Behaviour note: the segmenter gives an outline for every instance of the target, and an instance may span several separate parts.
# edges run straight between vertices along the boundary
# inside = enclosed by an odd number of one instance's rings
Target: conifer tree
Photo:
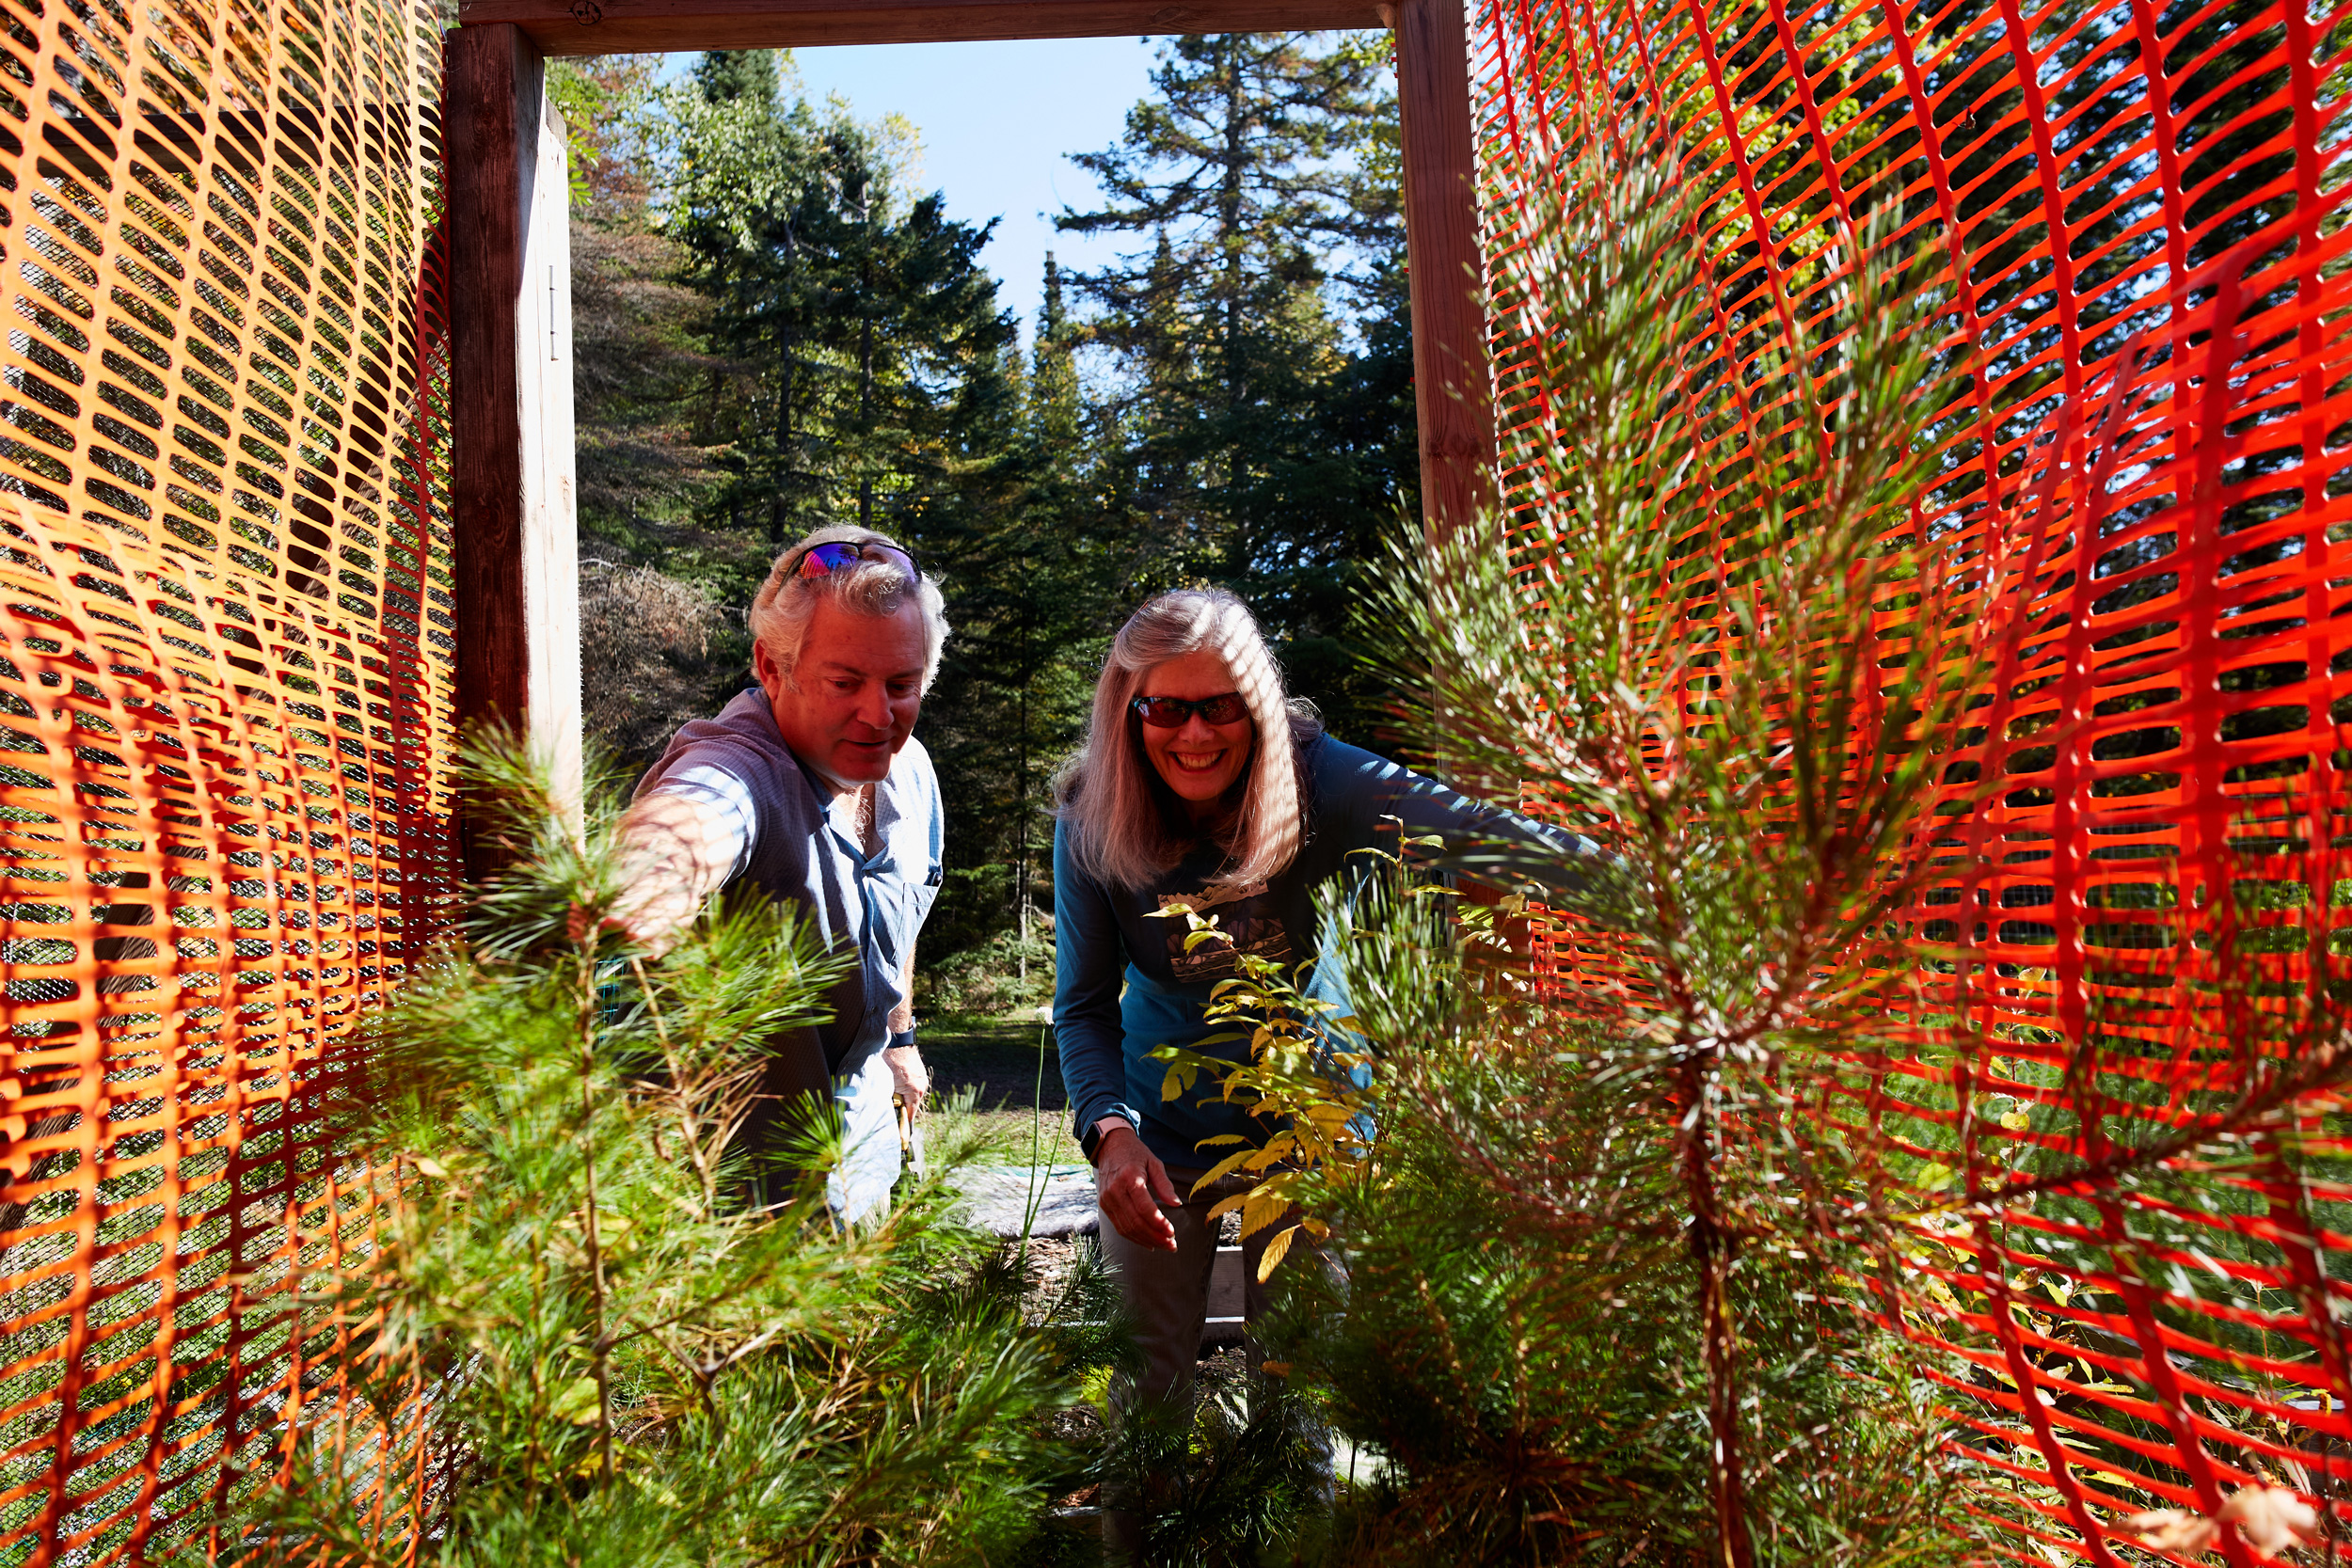
[[[1311,378],[1335,362],[1340,341],[1323,296],[1334,254],[1372,236],[1377,221],[1357,211],[1356,154],[1382,111],[1375,62],[1360,50],[1329,46],[1318,52],[1301,35],[1187,35],[1169,43],[1152,78],[1154,96],[1134,107],[1120,145],[1073,158],[1101,183],[1108,198],[1097,211],[1063,213],[1057,225],[1073,232],[1150,237],[1152,247],[1073,281],[1104,309],[1089,334],[1137,370],[1143,463],[1155,472],[1174,547],[1196,554],[1217,548],[1232,506],[1216,498],[1248,484],[1259,429],[1290,416]],[[1205,490],[1208,509],[1189,516],[1168,503]]]
[[[1910,974],[1893,915],[1930,873],[1926,847],[1984,799],[1944,769],[2005,636],[2037,513],[1964,542],[1917,526],[1913,505],[1932,476],[1918,436],[1942,404],[1931,299],[1916,297],[1881,230],[1865,235],[1818,340],[1796,329],[1731,386],[1679,371],[1719,329],[1704,280],[1704,198],[1661,160],[1596,145],[1576,158],[1565,205],[1532,223],[1502,270],[1498,307],[1537,357],[1548,418],[1510,437],[1529,491],[1509,544],[1470,529],[1428,546],[1408,535],[1371,608],[1429,754],[1473,796],[1526,800],[1599,834],[1606,855],[1539,856],[1514,843],[1458,847],[1438,864],[1595,920],[1550,933],[1597,958],[1591,984],[1549,992],[1500,957],[1492,919],[1449,914],[1450,889],[1419,879],[1416,844],[1327,901],[1322,961],[1343,973],[1351,1016],[1319,1018],[1267,964],[1222,998],[1256,1048],[1223,1087],[1267,1117],[1265,1144],[1228,1162],[1259,1174],[1242,1226],[1286,1224],[1336,1238],[1351,1262],[1343,1291],[1302,1269],[1279,1364],[1329,1397],[1340,1426],[1390,1462],[1353,1522],[1356,1560],[1634,1561],[1711,1568],[1960,1560],[1972,1535],[1932,1389],[1957,1368],[1906,1338],[1888,1192],[1904,1180],[1823,1122],[1835,1101],[1885,1080],[1900,1037],[1883,1033]],[[1178,1055],[1169,1089],[1221,1068]],[[1335,1042],[1373,1087],[1331,1076]],[[1889,603],[1907,610],[1899,634],[1875,618]]]
[[[687,148],[673,228],[690,253],[689,278],[712,299],[710,340],[728,363],[708,384],[707,436],[725,445],[727,479],[708,506],[771,550],[820,522],[857,520],[886,530],[906,494],[920,491],[968,436],[956,426],[964,382],[993,375],[1012,331],[977,259],[990,230],[947,219],[937,194],[909,199],[898,184],[893,144],[904,132],[785,101],[771,51],[707,55],[697,68],[695,92],[676,100]]]
[[[1035,911],[1051,897],[1041,880],[1051,826],[1044,811],[1051,772],[1082,732],[1094,654],[1119,614],[1120,594],[1142,553],[1119,533],[1116,462],[1105,458],[1100,409],[1086,396],[1074,360],[1077,331],[1066,313],[1061,271],[1050,254],[1045,262],[1044,298],[1027,369],[1009,363],[1000,380],[1019,392],[990,440],[994,461],[968,466],[921,507],[917,538],[942,573],[957,636],[934,695],[925,734],[957,816],[935,952],[974,945],[1009,923],[1016,942],[1002,961],[1020,982],[1031,978]]]
[[[675,241],[661,231],[654,207],[658,174],[675,151],[656,79],[659,55],[612,55],[551,61],[548,91],[567,120],[572,182],[572,362],[580,525],[593,560],[681,544],[680,530],[715,476],[690,426],[690,398],[708,368],[702,340],[706,302],[678,280],[684,258]]]
[[[621,887],[616,796],[599,791],[582,815],[509,746],[474,752],[471,790],[513,868],[483,889],[461,944],[427,964],[373,1032],[367,1090],[341,1108],[380,1183],[372,1246],[301,1282],[313,1389],[340,1370],[358,1397],[312,1402],[284,1434],[281,1474],[223,1534],[218,1561],[393,1563],[582,1568],[755,1568],[759,1564],[978,1563],[1004,1560],[1075,1467],[1045,1436],[1065,1377],[1051,1340],[1023,1328],[1019,1291],[984,1243],[948,1224],[938,1188],[915,1186],[885,1218],[844,1229],[823,1201],[834,1134],[816,1122],[794,1153],[803,1174],[759,1170],[739,1137],[771,1038],[815,1021],[841,961],[792,911],[763,903],[713,911],[665,954],[631,943],[604,918]]]

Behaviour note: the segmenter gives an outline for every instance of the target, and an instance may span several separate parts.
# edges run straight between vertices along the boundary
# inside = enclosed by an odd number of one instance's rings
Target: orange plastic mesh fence
[[[2352,1009],[2352,905],[2345,784],[2352,705],[2352,467],[2347,467],[2346,71],[2352,12],[2268,0],[1784,5],[1646,0],[1615,7],[1482,0],[1472,33],[1490,246],[1525,245],[1537,192],[1568,192],[1576,150],[1638,123],[1671,127],[1684,176],[1699,188],[1723,358],[1692,375],[1735,375],[1793,322],[1820,323],[1869,214],[1899,213],[1895,242],[1929,258],[1985,352],[1974,418],[1946,422],[1929,528],[1977,531],[2038,515],[2043,554],[2001,575],[1979,611],[2020,627],[1987,689],[1973,757],[2001,787],[1963,833],[1926,844],[1938,873],[1908,912],[1915,934],[1964,951],[1958,967],[1921,966],[1913,1049],[1833,1112],[1889,1182],[1986,1199],[1914,1232],[1916,1293],[1893,1319],[1955,1352],[1947,1389],[1957,1441],[2007,1483],[1986,1497],[2015,1561],[2152,1561],[2125,1517],[2168,1506],[2210,1516],[2249,1481],[2292,1488],[2322,1510],[2328,1561],[2350,1534],[2352,1149],[2328,1061]],[[2031,1151],[2046,1169],[2217,1130],[2248,1126],[2226,1171],[2184,1156],[2031,1195],[2003,1191]],[[1547,412],[1531,343],[1498,342],[1502,426],[1535,432]],[[2234,1564],[2258,1560],[2247,1539],[2224,1529],[2211,1549]]]
[[[434,7],[340,0],[0,0],[0,294],[9,305],[0,411],[0,947],[7,1003],[0,1050],[0,1563],[125,1560],[184,1536],[257,1465],[273,1465],[286,1422],[337,1394],[311,1364],[339,1325],[290,1307],[291,1274],[368,1245],[373,1175],[340,1148],[329,1096],[356,1021],[389,991],[450,898],[447,500],[437,271],[427,244],[437,217],[439,36]]]

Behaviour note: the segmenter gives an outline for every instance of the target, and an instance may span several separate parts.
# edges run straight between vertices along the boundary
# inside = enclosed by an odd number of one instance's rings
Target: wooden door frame
[[[516,722],[562,759],[579,752],[577,561],[572,467],[566,186],[561,156],[563,126],[544,96],[545,58],[604,53],[1389,26],[1396,42],[1423,528],[1433,539],[1476,522],[1494,503],[1494,440],[1463,0],[461,0],[459,27],[446,35],[443,125],[449,239],[457,720]]]

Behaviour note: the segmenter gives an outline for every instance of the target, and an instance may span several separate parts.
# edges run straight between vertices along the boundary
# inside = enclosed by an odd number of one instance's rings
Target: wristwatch
[[[1096,1163],[1100,1147],[1104,1134],[1103,1130],[1104,1123],[1116,1121],[1124,1126],[1133,1127],[1126,1117],[1114,1115],[1099,1118],[1081,1132],[1079,1138],[1082,1153],[1090,1165]]]

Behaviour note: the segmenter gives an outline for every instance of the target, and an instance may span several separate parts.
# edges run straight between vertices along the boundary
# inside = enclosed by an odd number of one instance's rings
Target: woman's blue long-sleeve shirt
[[[1232,1151],[1232,1145],[1202,1150],[1202,1140],[1230,1133],[1261,1143],[1268,1132],[1205,1078],[1179,1101],[1162,1099],[1166,1065],[1149,1056],[1162,1043],[1196,1050],[1213,1030],[1202,1018],[1215,982],[1236,974],[1236,947],[1294,966],[1316,953],[1315,887],[1352,867],[1348,856],[1376,847],[1395,850],[1397,818],[1412,835],[1438,833],[1449,845],[1518,841],[1550,863],[1598,854],[1589,843],[1477,802],[1373,753],[1320,735],[1302,747],[1311,790],[1305,841],[1291,867],[1264,886],[1208,903],[1203,885],[1223,865],[1222,852],[1207,847],[1143,890],[1107,887],[1077,865],[1065,827],[1057,830],[1054,857],[1057,964],[1054,1026],[1064,1081],[1079,1133],[1108,1115],[1120,1115],[1136,1124],[1147,1148],[1170,1166],[1200,1170]],[[1208,942],[1185,953],[1186,921],[1154,914],[1172,901],[1216,916],[1233,944]],[[1345,1006],[1338,976],[1317,965],[1307,992]],[[1247,1059],[1246,1041],[1206,1050],[1230,1061]]]

